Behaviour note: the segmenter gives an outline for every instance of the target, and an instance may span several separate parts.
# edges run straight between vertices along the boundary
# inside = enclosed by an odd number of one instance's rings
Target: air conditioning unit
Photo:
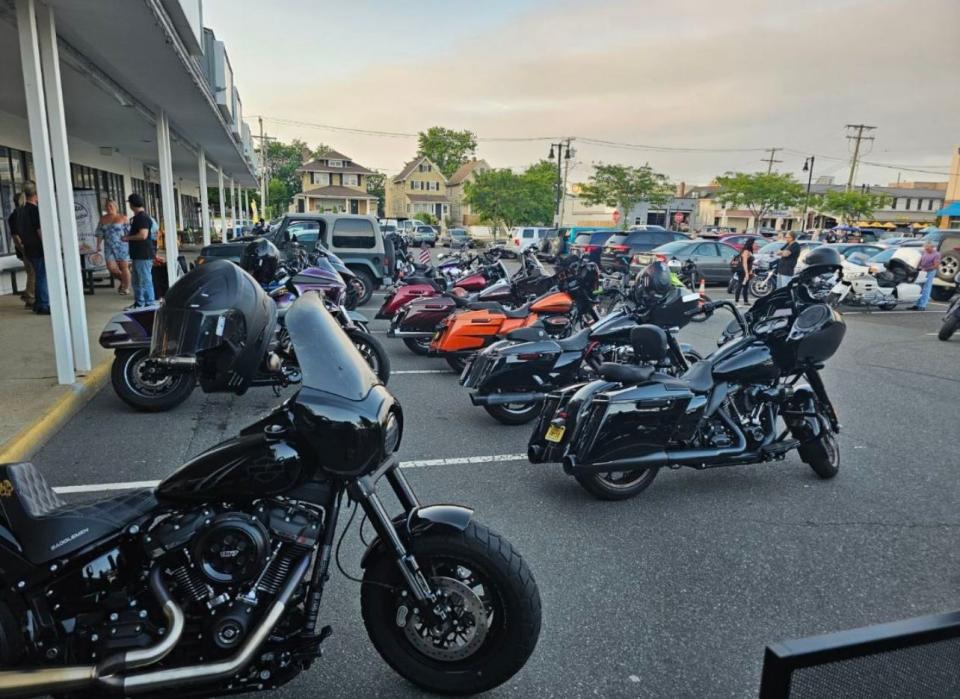
[[[211,90],[218,108],[228,123],[232,121],[232,117],[234,106],[234,98],[233,72],[226,51],[224,42],[215,39],[212,32],[205,30],[205,44],[211,49],[205,53],[206,71]]]
[[[235,139],[240,140],[242,135],[243,122],[242,119],[242,104],[238,90],[234,87],[233,94],[231,125],[231,132]]]

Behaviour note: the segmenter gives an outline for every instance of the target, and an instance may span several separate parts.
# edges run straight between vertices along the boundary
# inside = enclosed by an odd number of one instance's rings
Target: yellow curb
[[[72,385],[68,386],[68,391],[38,419],[24,428],[13,437],[0,445],[0,463],[12,463],[28,459],[95,395],[106,382],[109,377],[112,359],[106,359]]]

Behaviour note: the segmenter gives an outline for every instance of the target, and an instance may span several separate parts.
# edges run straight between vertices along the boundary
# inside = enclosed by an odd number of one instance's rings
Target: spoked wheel
[[[773,283],[774,277],[766,278],[767,277],[753,276],[748,284],[750,293],[757,298],[762,298],[768,296],[773,290]]]
[[[158,412],[169,410],[186,400],[194,389],[196,382],[195,372],[179,372],[158,376],[149,371],[145,363],[149,356],[149,350],[144,348],[129,350],[120,350],[116,352],[111,371],[111,382],[116,393],[125,403],[141,411]]]
[[[371,641],[388,664],[402,676],[427,691],[449,694],[470,694],[484,692],[505,682],[523,667],[537,643],[541,620],[540,598],[534,579],[524,560],[505,539],[472,521],[463,532],[441,531],[415,537],[409,547],[427,581],[439,598],[439,608],[443,610],[445,619],[420,608],[405,588],[398,565],[384,550],[366,567],[361,594],[362,616]]]
[[[608,500],[623,500],[636,496],[650,485],[657,475],[658,467],[647,468],[624,471],[615,471],[591,474],[581,473],[574,473],[575,480],[588,492],[599,499]],[[632,454],[642,453],[643,446],[639,445],[635,447],[621,448],[596,460],[605,461],[628,456]]]
[[[403,338],[403,342],[408,349],[413,353],[421,356],[425,356],[430,354],[431,337],[419,338],[407,338]]]
[[[542,405],[542,401],[532,401],[534,402],[491,405],[484,406],[485,411],[499,422],[506,425],[520,425],[528,423],[534,419],[539,415]]]
[[[354,345],[385,386],[388,382],[390,375],[390,361],[385,349],[381,343],[369,333],[359,330],[351,330],[348,334]]]
[[[801,459],[810,466],[821,479],[830,479],[837,475],[840,465],[840,454],[839,445],[836,436],[825,419],[822,416],[818,418],[821,423],[821,436],[816,440],[798,447],[798,453]]]

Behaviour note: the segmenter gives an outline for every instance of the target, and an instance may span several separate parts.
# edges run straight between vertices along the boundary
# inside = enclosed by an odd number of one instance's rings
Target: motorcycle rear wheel
[[[582,488],[598,499],[612,501],[629,499],[639,494],[651,484],[659,471],[659,466],[627,471],[590,474],[586,473],[573,473],[574,477]],[[637,452],[642,446],[638,445],[618,449],[597,459],[599,462],[628,456]]]
[[[120,399],[137,410],[148,412],[160,412],[170,410],[185,401],[195,389],[196,377],[194,372],[177,373],[158,382],[152,382],[143,375],[143,363],[149,356],[149,348],[117,350],[111,369],[111,382],[115,392]]]
[[[943,320],[943,323],[938,333],[938,339],[942,341],[949,341],[960,323],[956,315],[950,315]]]
[[[773,290],[772,279],[770,280],[756,276],[753,276],[748,284],[750,293],[757,298],[762,298],[768,296]]]
[[[413,353],[420,356],[426,356],[430,354],[430,338],[403,338],[403,342],[408,349]]]
[[[399,674],[422,689],[443,694],[464,695],[484,692],[506,682],[523,667],[536,645],[541,627],[541,603],[536,583],[525,561],[506,539],[474,521],[464,531],[436,530],[414,537],[409,547],[425,577],[435,589],[452,591],[443,595],[456,611],[469,611],[456,619],[465,621],[464,633],[438,638],[432,637],[417,615],[414,599],[407,593],[397,562],[383,548],[367,565],[361,589],[362,618],[371,641],[385,661]],[[478,620],[474,613],[481,609],[487,616]]]
[[[483,406],[488,414],[502,424],[512,426],[526,424],[533,420],[539,415],[542,405],[542,401],[535,401],[527,403],[522,403],[491,405]]]

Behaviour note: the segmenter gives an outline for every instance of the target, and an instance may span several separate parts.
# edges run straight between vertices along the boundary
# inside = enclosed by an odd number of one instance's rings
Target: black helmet
[[[643,271],[638,274],[634,290],[634,301],[640,305],[652,305],[662,300],[673,289],[670,273],[666,265],[659,260],[648,265]]]
[[[817,247],[809,251],[804,260],[805,268],[801,271],[801,275],[805,277],[813,277],[828,273],[836,272],[842,268],[843,258],[835,248],[826,245]]]
[[[267,239],[259,239],[248,244],[244,249],[241,259],[241,267],[251,275],[261,285],[267,285],[275,279],[280,260],[280,254],[276,246]]]
[[[237,266],[227,260],[216,260],[196,267],[171,286],[155,316],[150,355],[157,358],[196,357],[199,384],[205,392],[234,392],[241,395],[248,388],[264,357],[273,336],[276,324],[276,306],[260,286]]]

